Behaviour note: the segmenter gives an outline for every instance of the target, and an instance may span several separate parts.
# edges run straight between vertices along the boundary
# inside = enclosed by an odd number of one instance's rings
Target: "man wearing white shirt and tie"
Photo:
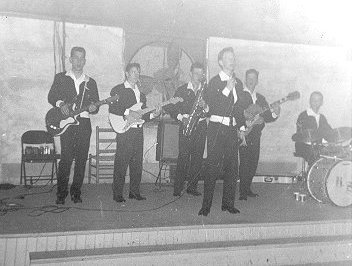
[[[241,212],[234,207],[235,191],[235,186],[238,176],[238,142],[237,133],[238,129],[245,130],[244,108],[241,102],[241,96],[243,89],[243,85],[241,81],[234,76],[235,62],[235,57],[233,47],[227,47],[220,51],[218,55],[218,62],[221,68],[221,72],[210,80],[204,96],[206,102],[209,107],[209,112],[210,116],[207,135],[207,156],[204,183],[204,194],[202,207],[197,215],[207,216],[210,212],[216,181],[220,176],[223,169],[223,192],[221,209],[232,214]],[[241,137],[244,137],[242,130]]]

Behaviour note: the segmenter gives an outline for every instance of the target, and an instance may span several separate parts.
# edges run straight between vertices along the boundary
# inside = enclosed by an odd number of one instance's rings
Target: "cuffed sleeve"
[[[60,100],[58,100],[55,105],[57,106],[55,107],[60,107],[63,102],[64,104],[64,101]]]

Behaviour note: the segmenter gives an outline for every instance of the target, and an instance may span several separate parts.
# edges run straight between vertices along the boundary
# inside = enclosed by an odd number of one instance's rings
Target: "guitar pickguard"
[[[79,123],[74,117],[70,117],[64,120],[60,121],[60,128],[63,129],[71,125],[78,125]]]

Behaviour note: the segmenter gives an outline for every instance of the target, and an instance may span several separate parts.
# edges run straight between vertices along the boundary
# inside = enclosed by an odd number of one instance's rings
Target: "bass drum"
[[[348,160],[338,160],[331,158],[321,158],[312,165],[309,171],[307,179],[307,184],[308,190],[312,197],[319,202],[326,203],[332,203],[337,206],[344,207],[350,206],[352,203],[352,162]]]

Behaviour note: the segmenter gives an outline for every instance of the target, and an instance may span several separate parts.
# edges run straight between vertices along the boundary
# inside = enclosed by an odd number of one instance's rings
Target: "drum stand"
[[[300,157],[301,159],[301,168],[300,172],[293,178],[295,179],[299,182],[306,182],[307,175],[306,166],[307,168],[307,163],[304,158],[300,156],[296,153],[294,153],[295,158],[296,157]]]

